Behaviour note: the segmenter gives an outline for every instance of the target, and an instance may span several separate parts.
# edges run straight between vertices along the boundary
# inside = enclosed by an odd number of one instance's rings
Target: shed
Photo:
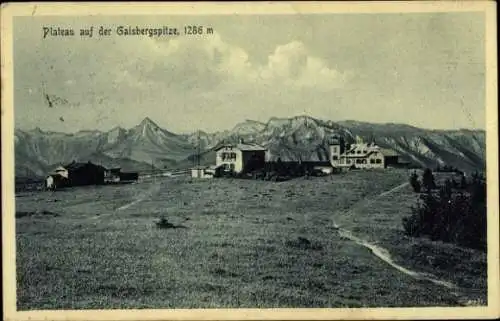
[[[214,166],[196,166],[191,169],[191,177],[196,178],[212,178],[216,176],[217,174],[217,168]]]

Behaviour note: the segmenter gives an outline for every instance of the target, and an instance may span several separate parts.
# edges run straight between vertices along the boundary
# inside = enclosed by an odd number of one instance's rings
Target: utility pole
[[[151,174],[153,178],[153,181],[156,182],[156,179],[154,167],[154,162],[152,159],[151,164]]]
[[[201,146],[200,135],[200,130],[198,130],[197,143],[197,167],[201,166],[200,165],[200,160],[201,154],[200,156],[201,151],[201,147],[200,144]]]

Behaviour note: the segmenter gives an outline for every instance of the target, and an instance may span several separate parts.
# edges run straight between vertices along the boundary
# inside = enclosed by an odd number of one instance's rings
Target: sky
[[[272,117],[287,117],[306,115],[327,120],[354,120],[381,123],[403,123],[431,129],[485,128],[485,36],[484,13],[458,13],[335,14],[196,16],[132,16],[16,17],[14,21],[14,107],[16,128],[72,132],[80,130],[108,130],[118,126],[130,129],[147,116],[171,132],[183,133],[201,130],[212,132],[229,129],[247,119],[265,122]],[[213,34],[154,37],[116,35],[117,26],[161,27],[177,27],[182,34],[186,25],[196,25],[213,28]],[[75,29],[75,36],[43,36],[43,27]],[[79,29],[94,26],[94,37],[80,37]],[[95,36],[99,26],[112,29],[112,35],[104,37]]]

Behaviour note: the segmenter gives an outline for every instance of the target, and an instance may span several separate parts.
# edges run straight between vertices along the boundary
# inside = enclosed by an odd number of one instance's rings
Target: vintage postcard
[[[3,287],[5,320],[280,320],[478,318],[499,316],[498,176],[496,14],[494,1],[404,2],[315,2],[12,4],[2,5],[2,165]]]

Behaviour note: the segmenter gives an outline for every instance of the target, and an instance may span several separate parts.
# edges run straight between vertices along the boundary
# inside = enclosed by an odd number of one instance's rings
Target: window
[[[370,159],[370,163],[372,164],[375,164],[375,159]]]
[[[347,164],[351,164],[352,160],[351,162],[351,159],[347,159]]]
[[[367,162],[366,158],[365,160],[364,158],[362,161],[362,164],[366,164]]]
[[[361,154],[361,150],[357,150],[357,152],[356,150],[357,154]]]
[[[338,160],[338,156],[332,156],[332,160]]]
[[[333,153],[337,153],[337,147],[332,147],[332,151]]]
[[[236,153],[232,152],[228,153],[222,153],[221,156],[222,161],[232,161],[236,160]]]
[[[356,159],[356,164],[361,164],[361,159]]]
[[[379,164],[383,163],[382,162],[382,160],[380,159],[376,159],[376,163]]]

